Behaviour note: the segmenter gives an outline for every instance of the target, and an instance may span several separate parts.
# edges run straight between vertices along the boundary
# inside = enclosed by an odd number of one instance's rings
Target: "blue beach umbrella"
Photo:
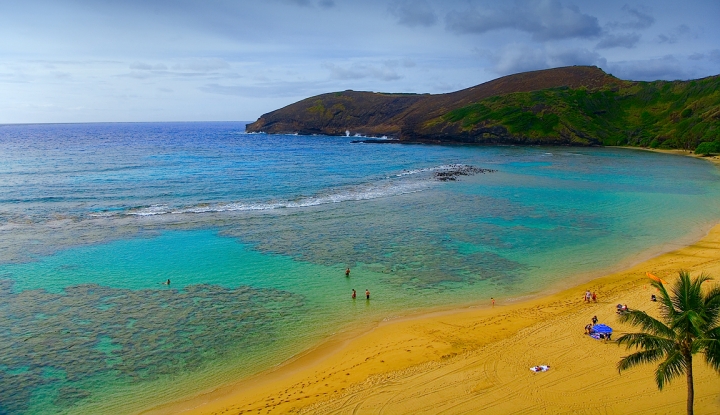
[[[614,331],[613,330],[612,328],[606,325],[602,324],[597,324],[593,326],[593,331],[597,333],[606,334],[610,334]]]

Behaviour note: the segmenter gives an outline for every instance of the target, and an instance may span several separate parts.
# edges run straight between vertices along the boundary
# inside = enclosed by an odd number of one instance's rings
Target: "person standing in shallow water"
[[[356,290],[354,289],[352,289],[352,293],[351,297],[353,300],[356,299]]]
[[[349,277],[350,273],[350,268],[348,267],[345,272],[346,277]]]
[[[370,298],[370,293],[368,289],[367,288],[365,293],[366,295],[366,299],[369,300]]]

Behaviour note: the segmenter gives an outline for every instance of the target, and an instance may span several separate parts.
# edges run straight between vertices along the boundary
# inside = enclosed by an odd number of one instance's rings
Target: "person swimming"
[[[168,287],[171,283],[170,279],[167,279],[167,281],[161,284],[163,284],[164,285],[168,285]]]

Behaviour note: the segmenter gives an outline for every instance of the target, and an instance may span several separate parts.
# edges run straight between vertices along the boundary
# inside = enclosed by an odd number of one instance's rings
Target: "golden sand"
[[[685,376],[680,376],[659,392],[654,381],[654,365],[647,365],[618,374],[616,363],[629,352],[613,342],[595,340],[584,334],[584,328],[594,316],[615,329],[614,337],[635,329],[617,323],[615,311],[618,302],[657,315],[657,304],[649,301],[654,289],[648,285],[647,271],[672,282],[681,268],[695,275],[704,272],[720,279],[720,224],[701,240],[689,246],[658,256],[627,269],[560,292],[520,302],[437,313],[380,323],[368,332],[335,338],[276,369],[216,390],[144,412],[150,414],[474,414],[538,413],[669,414],[684,413],[687,395]],[[720,377],[705,364],[702,355],[695,355],[695,414],[720,414]],[[586,288],[598,294],[598,303],[585,303],[582,298]],[[529,367],[549,364],[550,371],[534,374]]]

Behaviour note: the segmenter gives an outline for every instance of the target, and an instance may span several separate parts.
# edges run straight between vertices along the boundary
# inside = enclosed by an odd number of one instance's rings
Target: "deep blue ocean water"
[[[427,309],[487,303],[490,297],[506,300],[587,279],[619,265],[690,242],[720,219],[720,176],[716,167],[703,160],[634,150],[607,148],[443,146],[352,143],[353,137],[244,134],[244,123],[132,123],[120,124],[0,125],[0,413],[118,413],[138,411],[152,402],[176,399],[274,366],[336,332]],[[495,170],[450,181],[437,180],[436,173],[455,169],[457,164]],[[358,290],[358,301],[349,299],[352,288]],[[364,301],[364,289],[371,290],[371,302]]]

